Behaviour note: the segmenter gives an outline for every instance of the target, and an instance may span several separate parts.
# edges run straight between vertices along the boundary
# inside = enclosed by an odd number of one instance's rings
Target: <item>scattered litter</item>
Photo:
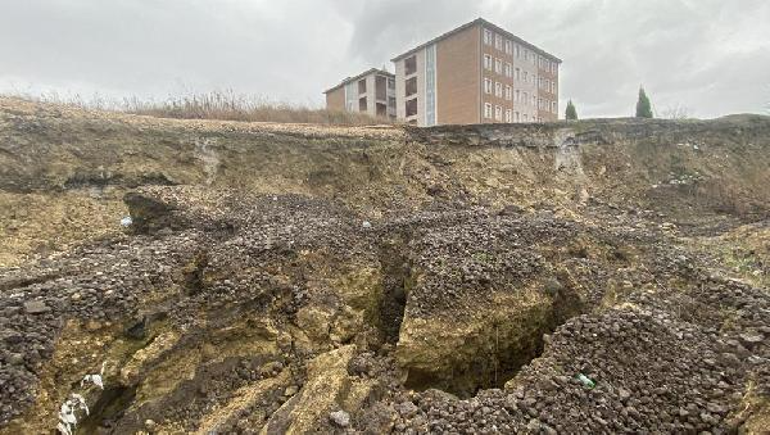
[[[103,375],[105,368],[105,362],[103,362],[100,373],[96,374],[91,374],[87,375],[82,379],[81,384],[81,388],[85,384],[90,382],[97,386],[104,391],[103,379]]]
[[[83,395],[73,393],[61,406],[59,416],[59,422],[56,429],[63,435],[73,435],[73,433],[78,421],[75,412],[79,409],[84,411],[87,416],[90,412]]]
[[[362,227],[368,229],[372,227],[372,224],[368,221],[364,221]]]
[[[592,389],[596,386],[595,382],[583,374],[581,373],[576,376],[576,377],[584,386],[590,388],[588,389]]]
[[[129,216],[125,216],[127,217],[122,218],[120,222],[121,226],[125,228],[130,227],[133,223],[133,221],[131,217]]]

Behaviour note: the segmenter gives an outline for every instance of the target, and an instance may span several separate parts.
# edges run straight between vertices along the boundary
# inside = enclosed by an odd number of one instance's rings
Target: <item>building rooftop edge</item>
[[[453,35],[476,25],[483,25],[491,28],[499,33],[504,34],[518,43],[524,45],[538,53],[545,56],[561,64],[562,60],[554,55],[549,53],[533,44],[494,24],[482,18],[478,18],[470,22],[462,25],[422,44],[399,55],[391,59],[393,63],[424,48],[447,38]]]
[[[351,82],[356,81],[362,78],[371,74],[381,74],[385,75],[389,77],[395,77],[395,74],[389,72],[383,69],[371,68],[358,75],[353,77],[349,77],[343,80],[338,84],[331,88],[323,92],[325,94],[329,93],[342,87]]]

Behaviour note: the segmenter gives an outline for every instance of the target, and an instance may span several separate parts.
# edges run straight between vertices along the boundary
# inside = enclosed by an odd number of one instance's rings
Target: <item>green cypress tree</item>
[[[578,120],[578,115],[575,106],[572,101],[573,100],[569,100],[569,101],[566,108],[565,116],[566,120],[570,121],[574,120]]]
[[[643,87],[640,87],[638,101],[636,107],[636,118],[653,118],[652,108],[651,103]]]

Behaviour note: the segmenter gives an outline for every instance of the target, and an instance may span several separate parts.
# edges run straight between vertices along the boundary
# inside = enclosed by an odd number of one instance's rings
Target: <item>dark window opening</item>
[[[358,81],[358,90],[359,94],[362,94],[367,92],[367,84],[365,79]]]
[[[418,78],[414,77],[413,78],[406,80],[405,87],[405,96],[408,97],[416,94],[417,92],[417,79]]]
[[[361,112],[365,112],[368,110],[367,107],[367,98],[365,97],[359,99],[359,111]]]
[[[387,100],[387,79],[381,76],[377,76],[375,80],[375,84],[376,100]]]
[[[413,57],[408,58],[404,61],[405,65],[405,75],[410,75],[416,73],[417,69],[416,56],[411,56]]]
[[[387,105],[382,103],[377,103],[376,106],[376,113],[378,117],[387,117],[388,114]]]
[[[406,101],[405,105],[406,117],[409,117],[417,115],[417,109],[418,105],[417,102],[417,98],[416,98]]]

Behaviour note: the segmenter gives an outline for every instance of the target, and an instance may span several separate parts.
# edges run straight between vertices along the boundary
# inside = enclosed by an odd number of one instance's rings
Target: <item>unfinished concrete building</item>
[[[366,113],[372,116],[395,119],[396,116],[395,75],[387,71],[374,68],[356,76],[347,78],[336,86],[324,92],[326,96],[326,107],[330,110]]]
[[[477,19],[393,58],[396,71],[396,111],[398,119],[421,126],[453,124],[536,122],[554,121],[558,119],[559,71],[561,60],[530,43],[483,19]]]

